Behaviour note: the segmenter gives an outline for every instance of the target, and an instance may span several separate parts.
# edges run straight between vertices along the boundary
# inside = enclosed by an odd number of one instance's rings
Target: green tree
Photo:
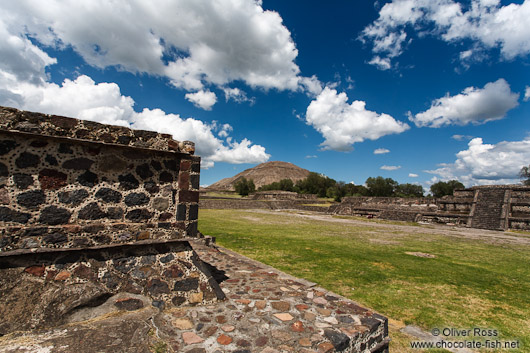
[[[423,197],[424,191],[423,187],[420,185],[407,183],[405,184],[400,184],[396,187],[395,191],[395,195],[401,197]]]
[[[453,191],[456,189],[462,189],[466,187],[463,184],[457,180],[451,180],[447,182],[440,181],[432,185],[431,185],[430,189],[433,196],[437,198],[442,197],[448,195],[453,195]]]
[[[242,196],[248,196],[249,193],[253,193],[255,190],[255,185],[252,179],[247,180],[247,179],[243,177],[233,184],[236,192]]]
[[[523,166],[520,171],[519,175],[522,180],[523,185],[530,186],[530,165],[528,166]]]
[[[378,196],[389,197],[393,195],[398,183],[394,180],[390,178],[384,178],[380,176],[375,178],[369,177],[365,183],[367,188],[370,196]]]
[[[300,193],[309,194],[316,194],[320,197],[326,197],[327,191],[329,187],[335,186],[336,181],[330,178],[320,174],[311,171],[306,179],[300,180],[296,183],[295,189],[298,189]]]

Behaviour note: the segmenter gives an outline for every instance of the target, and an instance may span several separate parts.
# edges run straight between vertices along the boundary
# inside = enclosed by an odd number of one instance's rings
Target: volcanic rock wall
[[[141,131],[67,118],[18,111],[10,108],[1,108],[0,113],[0,251],[27,248],[51,247],[83,247],[114,243],[123,243],[148,239],[173,239],[196,235],[198,213],[200,158],[192,155],[194,146],[191,142],[181,143],[172,140],[170,136],[148,131]]]

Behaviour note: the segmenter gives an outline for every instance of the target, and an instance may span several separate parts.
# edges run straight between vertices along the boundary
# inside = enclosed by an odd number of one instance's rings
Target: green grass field
[[[204,210],[200,212],[199,229],[204,234],[217,237],[217,242],[221,245],[298,277],[302,277],[371,308],[390,318],[391,327],[391,352],[408,352],[410,337],[397,330],[404,325],[413,324],[426,329],[450,327],[464,329],[478,327],[498,330],[503,340],[519,340],[522,349],[509,352],[530,352],[530,249],[529,245],[497,244],[429,233],[430,227],[414,227],[416,231],[408,233],[400,227],[366,221],[359,225],[302,218],[291,214],[254,212],[249,210]],[[435,258],[412,256],[410,252],[433,254]]]

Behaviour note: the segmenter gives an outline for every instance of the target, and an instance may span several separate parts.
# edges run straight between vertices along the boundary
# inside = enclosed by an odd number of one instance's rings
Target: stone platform
[[[0,352],[166,352],[204,353],[253,352],[263,353],[296,352],[388,352],[388,324],[386,318],[302,279],[294,278],[279,271],[218,246],[206,246],[204,241],[192,241],[193,247],[201,259],[205,262],[227,296],[227,300],[210,305],[177,307],[161,310],[152,306],[149,299],[137,294],[119,293],[97,307],[85,308],[68,323],[57,328],[37,331],[19,331],[0,337]]]

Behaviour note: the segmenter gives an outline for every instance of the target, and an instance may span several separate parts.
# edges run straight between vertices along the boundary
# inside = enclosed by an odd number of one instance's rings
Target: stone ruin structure
[[[252,197],[253,200],[313,200],[311,201],[317,200],[317,194],[301,194],[294,192],[275,190],[271,191],[259,191],[254,193]]]
[[[494,186],[480,186],[459,190],[455,190],[453,195],[437,199],[427,198],[397,198],[375,197],[345,197],[340,204],[332,206],[328,211],[335,214],[365,216],[393,220],[449,224],[482,229],[499,230],[515,229],[530,230],[530,187],[518,185],[498,185]]]
[[[278,352],[285,349],[299,353],[330,352],[388,353],[388,319],[303,279],[298,279],[240,255],[197,240],[202,236],[197,229],[199,190],[200,158],[194,155],[194,143],[173,141],[170,135],[0,107],[0,317],[0,351],[5,352],[154,352]]]
[[[92,306],[119,292],[142,294],[152,299],[152,304],[159,307],[214,302],[225,297],[217,283],[186,240],[198,236],[197,226],[199,190],[200,157],[194,156],[194,144],[188,141],[180,142],[172,140],[170,135],[106,125],[64,117],[27,112],[0,107],[0,290],[2,303],[0,307],[0,336],[15,330],[45,327],[63,322],[70,313],[84,306]],[[136,305],[135,299],[121,303],[124,307]],[[20,306],[19,298],[25,298],[26,304]]]

